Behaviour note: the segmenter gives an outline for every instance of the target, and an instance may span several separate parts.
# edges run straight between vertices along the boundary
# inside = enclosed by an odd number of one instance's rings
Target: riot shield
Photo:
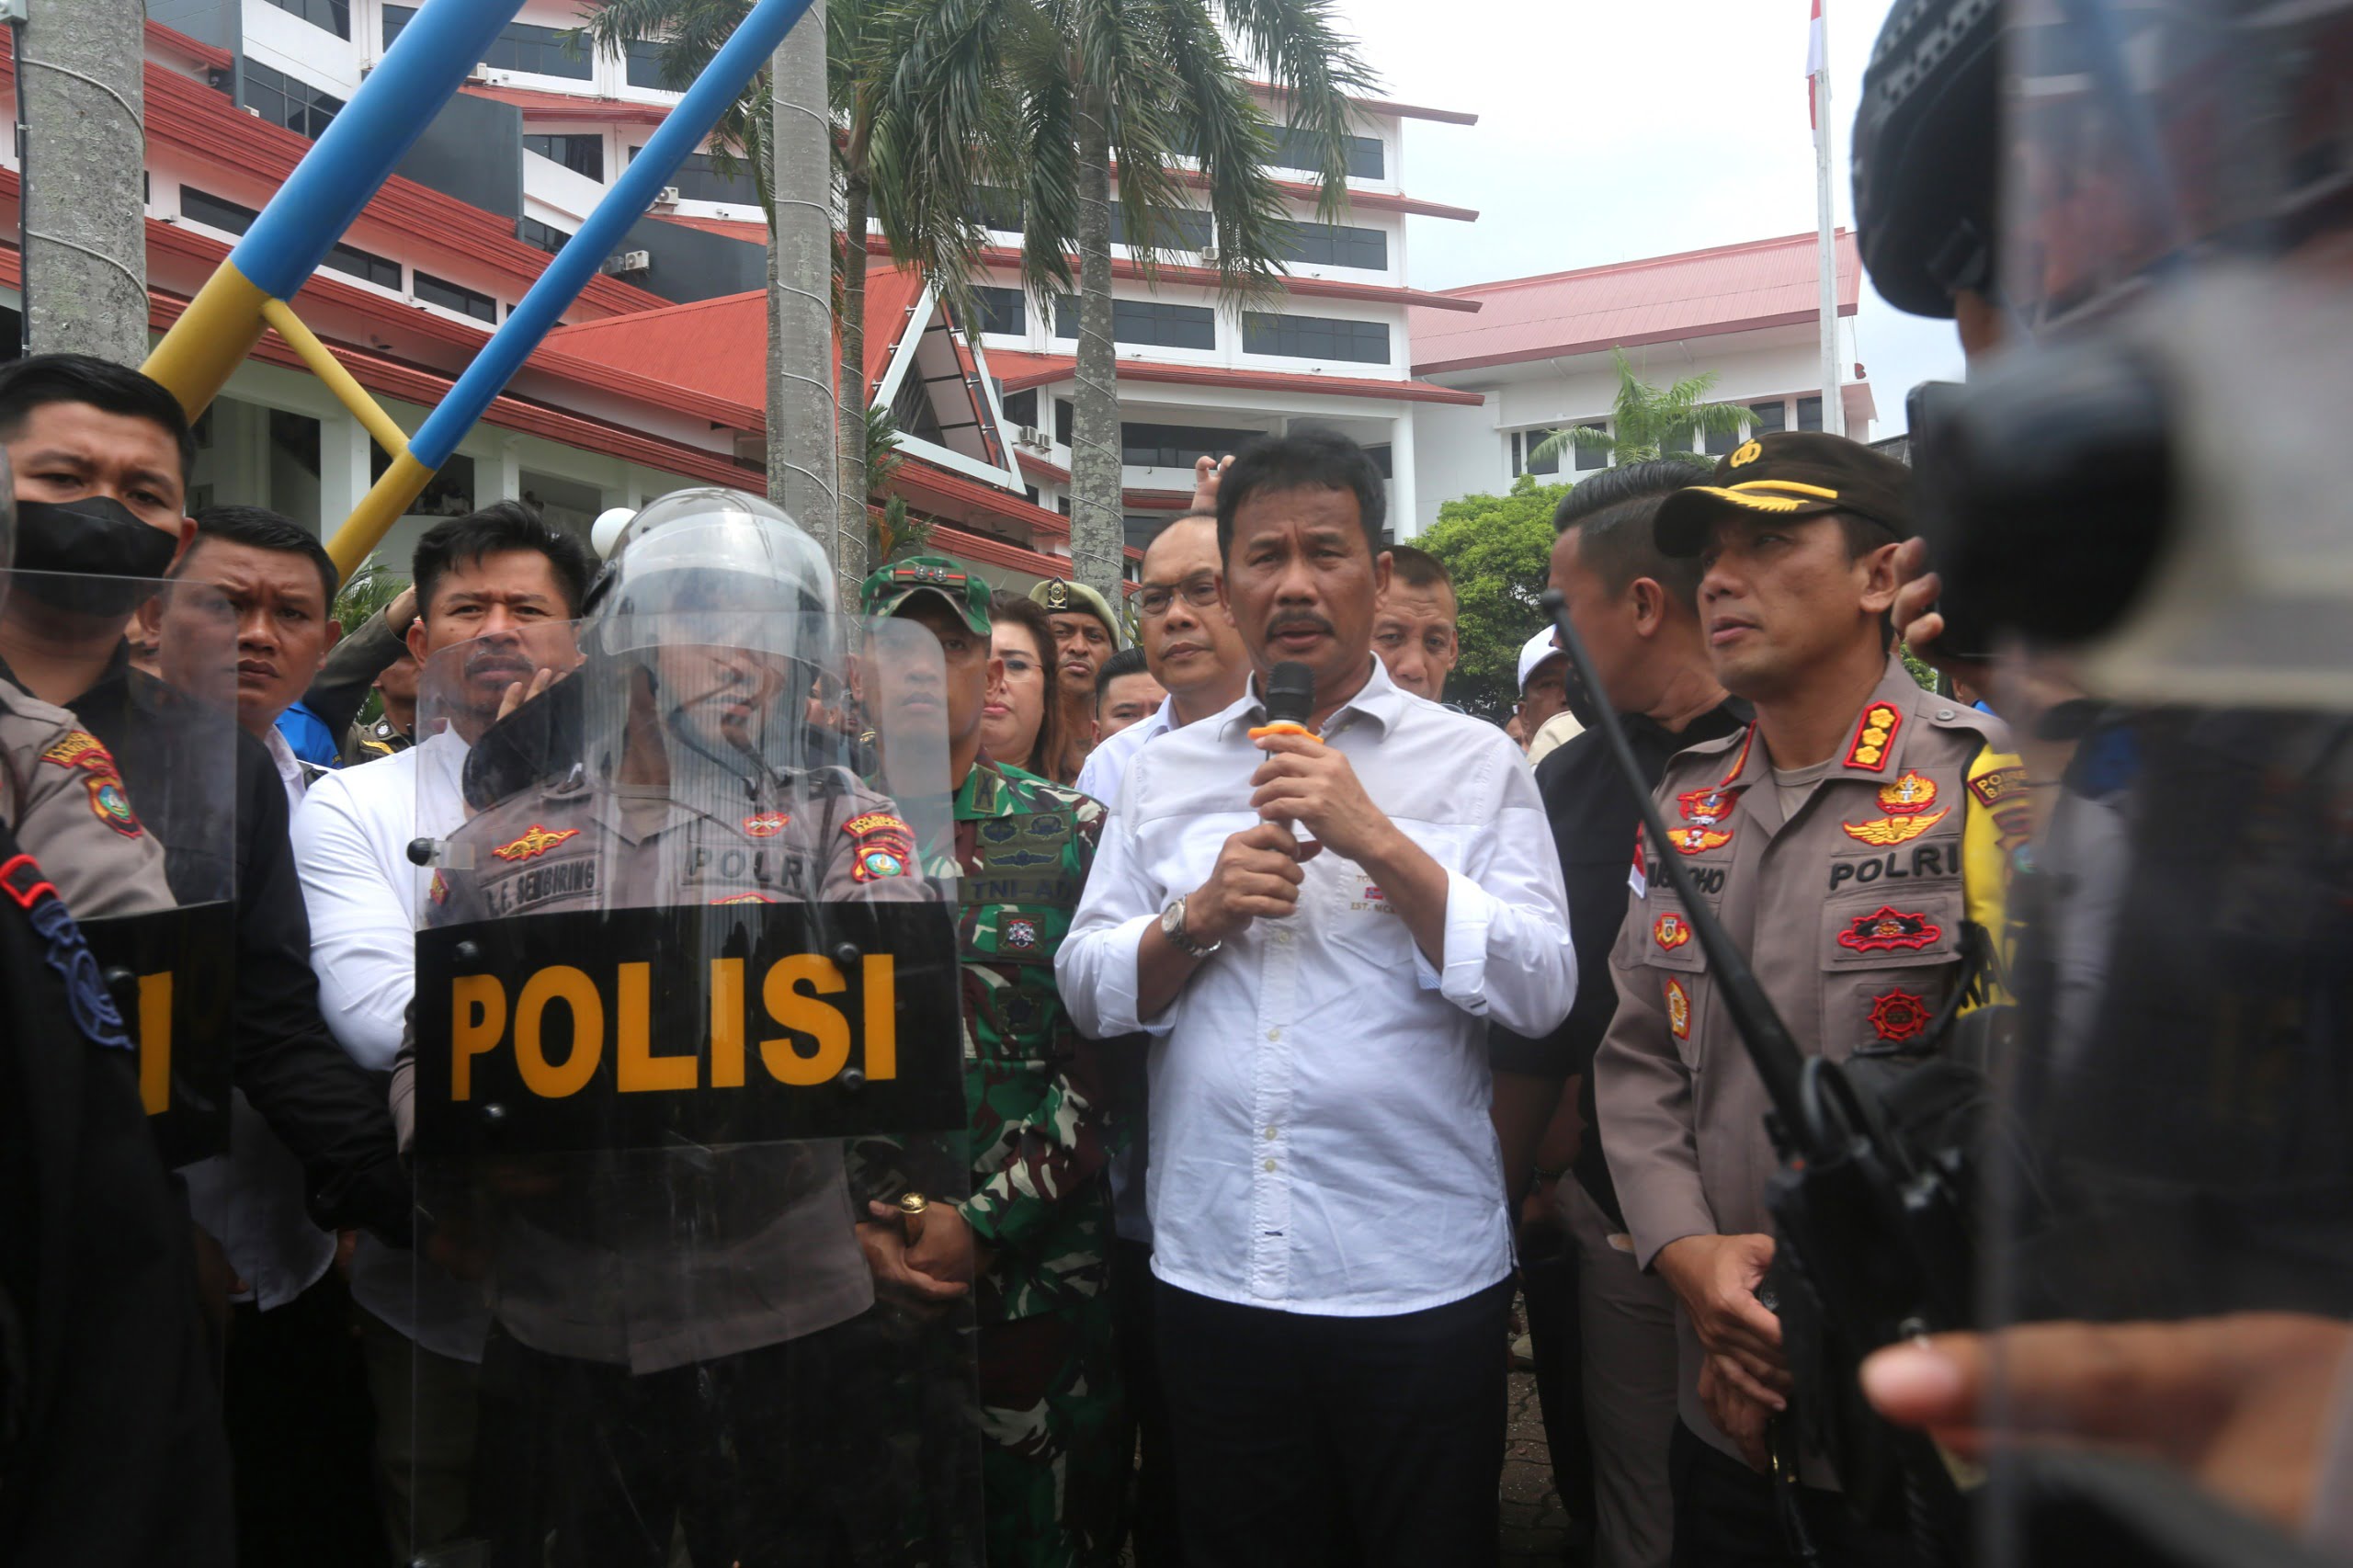
[[[12,642],[39,650],[44,664],[17,674],[49,690],[78,686],[63,722],[20,714],[11,721],[9,787],[22,793],[17,830],[84,930],[105,994],[88,1001],[118,1020],[121,1037],[136,1050],[139,1090],[166,1164],[176,1166],[228,1149],[233,1062],[229,1015],[234,982],[236,655],[234,618],[220,590],[202,583],[15,571],[0,587],[0,617]]]
[[[420,821],[415,854],[426,866],[412,1047],[405,1062],[421,1257],[478,1288],[492,1324],[476,1386],[462,1394],[418,1383],[419,1426],[474,1432],[470,1525],[460,1539],[419,1547],[421,1561],[504,1563],[965,1563],[978,1560],[978,1450],[969,1285],[907,1278],[903,1255],[927,1206],[964,1198],[969,1177],[953,898],[925,875],[926,836],[949,820],[941,704],[900,704],[877,717],[891,752],[941,764],[895,770],[887,794],[859,776],[812,690],[850,690],[856,667],[879,657],[940,689],[938,644],[921,626],[782,608],[725,561],[697,559],[650,590],[643,574],[597,598],[576,631],[578,665],[548,685],[529,653],[477,642],[438,653],[420,674],[418,722],[426,745],[463,742],[461,824]]]
[[[2003,1073],[2005,1120],[1985,1165],[1984,1340],[1962,1342],[1977,1405],[1961,1439],[1991,1464],[1980,1556],[1992,1563],[2302,1562],[2295,1539],[2336,1513],[2332,1548],[2348,1552],[2345,1350],[2353,1341],[2353,727],[2347,715],[2353,521],[2327,428],[2353,387],[2353,290],[2342,264],[2353,158],[2339,107],[2353,69],[2353,4],[2015,4],[2006,83],[2002,299],[2018,335],[1972,382],[1949,432],[1924,447],[1924,494],[1952,499],[1947,590],[1967,593],[2004,638],[1991,700],[2018,731],[2035,795],[2037,831],[2011,888],[2022,1030]]]

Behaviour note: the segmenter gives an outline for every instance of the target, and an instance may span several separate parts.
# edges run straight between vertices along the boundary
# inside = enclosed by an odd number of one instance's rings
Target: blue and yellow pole
[[[172,392],[192,418],[202,412],[262,336],[265,301],[290,301],[521,6],[519,0],[427,0],[151,355],[144,371]]]
[[[543,338],[672,176],[685,157],[695,150],[806,11],[811,0],[760,0],[554,258],[361,502],[327,546],[339,569],[347,575],[372,551]]]

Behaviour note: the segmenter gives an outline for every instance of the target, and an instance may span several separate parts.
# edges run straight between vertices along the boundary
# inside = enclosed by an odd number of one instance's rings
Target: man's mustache
[[[1279,613],[1267,625],[1267,634],[1270,638],[1294,627],[1305,627],[1336,637],[1336,630],[1327,619],[1311,611],[1300,609]]]

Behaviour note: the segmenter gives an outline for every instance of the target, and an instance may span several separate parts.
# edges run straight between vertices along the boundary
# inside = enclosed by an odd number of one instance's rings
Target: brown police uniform
[[[35,857],[71,913],[79,920],[148,913],[176,906],[165,881],[163,849],[133,812],[114,757],[70,711],[38,699],[10,682],[0,680],[0,795],[24,851]]]
[[[1961,978],[1964,922],[2002,938],[2009,851],[2023,839],[2023,772],[1997,720],[1921,688],[1893,656],[1823,777],[1786,796],[1754,726],[1683,751],[1670,763],[1655,795],[1673,844],[1638,846],[1627,916],[1611,956],[1620,1003],[1595,1064],[1600,1134],[1641,1267],[1648,1269],[1662,1247],[1687,1235],[1769,1233],[1764,1194],[1777,1164],[1764,1127],[1769,1103],[1659,857],[1678,854],[1802,1049],[1834,1059],[1919,1041]],[[1696,1392],[1702,1354],[1687,1315],[1677,1308],[1681,1420],[1727,1455],[1737,1449],[1709,1420]],[[1970,1006],[1995,998],[1998,972],[1981,976]],[[1828,1484],[1827,1472],[1809,1464],[1808,1482]]]
[[[838,1143],[818,1142],[604,1153],[565,1166],[564,1189],[541,1202],[517,1202],[501,1240],[492,1310],[507,1332],[541,1353],[656,1371],[792,1339],[853,1317],[872,1302],[872,1283],[858,1244]],[[914,860],[911,838],[886,801],[844,773],[826,770],[766,781],[758,791],[704,811],[667,786],[641,788],[571,779],[525,790],[476,816],[451,836],[428,891],[436,926],[568,911],[748,902],[933,898]],[[413,1129],[413,1063],[404,1049],[392,1090],[404,1143]],[[689,1231],[681,1228],[681,1203],[707,1204]],[[659,962],[688,955],[647,954]]]

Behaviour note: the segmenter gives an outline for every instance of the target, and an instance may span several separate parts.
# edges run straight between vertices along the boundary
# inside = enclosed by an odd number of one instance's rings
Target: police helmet
[[[611,655],[680,642],[714,642],[804,657],[801,623],[832,615],[835,603],[832,567],[823,549],[781,509],[763,498],[732,489],[700,486],[665,494],[641,510],[621,534],[583,605],[597,651]]]
[[[1956,314],[1952,296],[1961,290],[1995,293],[1998,258],[1999,83],[2004,7],[2001,0],[1897,0],[1874,45],[1852,134],[1853,201],[1861,263],[1880,293],[1905,313],[1947,320]]]

